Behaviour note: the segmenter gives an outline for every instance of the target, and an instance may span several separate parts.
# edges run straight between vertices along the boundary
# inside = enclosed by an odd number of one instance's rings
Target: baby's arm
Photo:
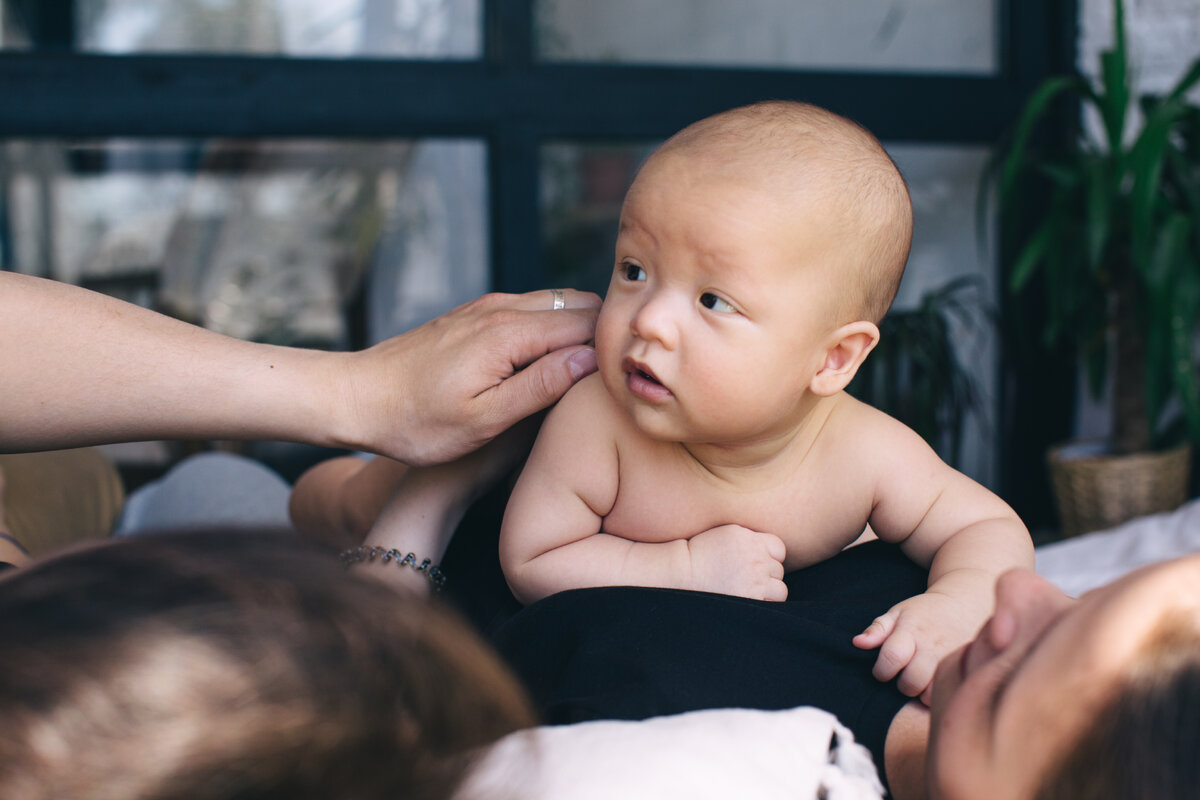
[[[550,412],[507,506],[500,538],[500,562],[513,593],[523,604],[571,588],[613,585],[653,586],[719,592],[763,599],[784,599],[787,591],[782,582],[784,547],[780,538],[731,524],[662,542],[634,541],[602,531],[602,522],[615,503],[620,482],[616,439],[621,420],[598,377],[584,379]]]
[[[879,444],[883,444],[875,504],[869,523],[882,540],[899,543],[907,556],[930,569],[927,592],[895,605],[853,641],[862,649],[881,648],[873,673],[882,681],[899,675],[898,686],[905,694],[927,700],[933,674],[940,659],[972,638],[993,611],[995,578],[1012,567],[1033,568],[1033,547],[1028,531],[1012,509],[992,492],[945,464],[914,432],[895,422]]]

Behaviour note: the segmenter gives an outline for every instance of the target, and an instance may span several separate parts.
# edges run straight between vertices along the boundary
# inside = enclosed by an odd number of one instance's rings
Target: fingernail
[[[597,361],[594,349],[588,348],[574,353],[568,360],[568,366],[574,380],[578,380],[596,371],[597,367]]]

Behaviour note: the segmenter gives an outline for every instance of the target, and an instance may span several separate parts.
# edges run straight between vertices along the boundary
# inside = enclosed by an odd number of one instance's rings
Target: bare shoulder
[[[921,513],[946,486],[957,482],[961,475],[942,460],[929,444],[911,428],[892,417],[848,395],[844,395],[830,417],[828,435],[831,444],[823,449],[823,459],[830,467],[829,473],[842,476],[844,481],[853,483],[867,499],[872,526],[882,538],[889,538],[885,533],[892,515],[879,516],[880,512],[899,508],[910,509],[903,517],[919,518]]]
[[[539,433],[532,456],[535,461],[549,457],[552,463],[570,463],[578,466],[579,462],[603,459],[607,453],[615,456],[615,442],[621,423],[621,412],[612,400],[598,374],[594,373],[577,382],[549,412]]]
[[[575,428],[582,422],[587,422],[587,427],[593,430],[614,418],[617,409],[606,389],[598,373],[594,373],[576,382],[550,411],[543,426],[543,432],[548,428],[566,427]]]
[[[831,439],[836,442],[840,451],[860,462],[859,466],[863,468],[875,463],[886,469],[923,464],[930,468],[937,465],[946,466],[923,438],[909,427],[893,417],[843,392],[837,399],[839,403],[830,415]]]
[[[570,416],[602,413],[608,415],[617,409],[605,387],[599,373],[592,373],[574,384],[551,410],[551,414]]]

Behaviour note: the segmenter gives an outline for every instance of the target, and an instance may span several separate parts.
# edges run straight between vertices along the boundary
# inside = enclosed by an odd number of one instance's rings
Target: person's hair
[[[847,280],[856,291],[841,293],[846,306],[838,310],[843,322],[864,318],[876,323],[886,314],[899,288],[912,243],[913,213],[907,183],[878,138],[856,122],[820,107],[802,102],[771,100],[728,110],[691,124],[667,140],[656,153],[691,150],[715,155],[712,164],[722,169],[745,171],[782,183],[781,188],[795,188],[795,181],[822,186],[822,207],[835,213],[839,230],[832,232],[842,238],[850,258],[849,273],[833,276],[845,287]]]
[[[1076,743],[1050,771],[1039,792],[1037,800],[1191,800],[1200,784],[1200,638],[1196,621],[1183,613],[1166,618]]]
[[[141,800],[241,798],[445,798],[470,767],[471,750],[534,722],[525,694],[488,648],[451,612],[435,603],[397,592],[376,580],[346,573],[329,551],[285,534],[211,532],[122,540],[46,560],[0,580],[0,796],[10,800],[77,797]]]

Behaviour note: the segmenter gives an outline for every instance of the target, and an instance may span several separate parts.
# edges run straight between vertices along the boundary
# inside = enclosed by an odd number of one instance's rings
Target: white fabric
[[[705,710],[641,721],[599,721],[537,728],[509,735],[488,750],[455,800],[612,800],[728,800],[745,798],[755,800],[878,800],[884,796],[870,754],[833,715],[812,707],[777,711],[738,709]],[[838,740],[834,763],[830,763],[830,743],[835,732]]]
[[[1076,596],[1098,586],[1103,585],[1138,567],[1200,551],[1200,499],[1195,499],[1174,511],[1139,518],[1105,531],[1092,533],[1039,547],[1036,554],[1036,570],[1067,593]]]

